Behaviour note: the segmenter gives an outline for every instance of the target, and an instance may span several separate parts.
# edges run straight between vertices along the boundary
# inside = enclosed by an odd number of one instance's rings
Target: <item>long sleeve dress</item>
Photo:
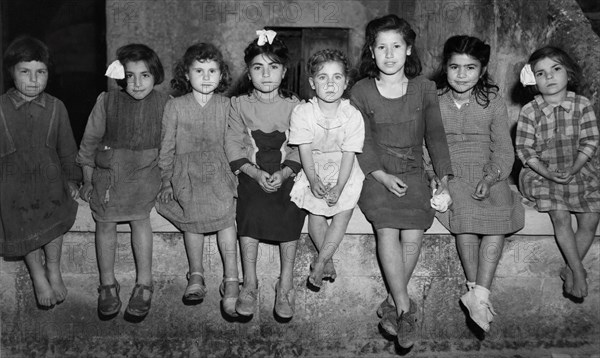
[[[436,89],[434,83],[421,76],[409,80],[406,94],[398,98],[387,98],[379,94],[374,78],[365,78],[356,83],[352,90],[351,101],[362,113],[365,123],[365,141],[362,154],[358,155],[358,161],[366,176],[358,205],[375,228],[418,229],[424,230],[431,226],[435,213],[430,204],[431,195],[428,178],[423,167],[423,141],[425,140],[436,175],[440,178],[453,175],[449,153],[439,108]],[[403,180],[408,188],[404,196],[398,198],[369,174],[378,170],[382,170]]]
[[[142,100],[135,99],[122,90],[115,90],[100,94],[89,118],[76,161],[81,166],[88,166],[94,168],[92,180],[93,188],[90,205],[94,219],[99,222],[113,222],[139,220],[148,218],[161,184],[158,160],[162,115],[169,95],[154,90]]]
[[[279,96],[269,101],[263,100],[254,93],[249,94],[232,98],[225,147],[231,170],[238,175],[238,199],[236,211],[236,221],[239,235],[267,241],[284,242],[298,240],[306,214],[290,200],[290,194],[294,181],[292,177],[285,180],[277,191],[272,193],[265,193],[257,182],[239,169],[248,162],[271,175],[285,166],[289,167],[294,173],[298,173],[301,168],[298,149],[288,145],[291,112],[300,102],[295,98],[284,98]]]
[[[159,158],[159,164],[163,183],[171,183],[175,199],[167,203],[156,202],[157,211],[171,221],[183,232],[203,233],[218,231],[233,226],[235,218],[235,197],[236,189],[235,178],[229,167],[224,148],[225,135],[231,100],[215,93],[204,107],[199,104],[192,93],[170,100],[165,107],[162,124],[162,143]]]
[[[518,194],[510,189],[507,179],[511,172],[515,157],[509,130],[507,108],[501,96],[492,97],[489,104],[485,109],[472,95],[469,101],[458,108],[448,91],[440,96],[440,108],[450,153],[454,177],[449,183],[449,190],[454,204],[444,213],[435,213],[438,220],[453,234],[467,233],[487,235],[498,235],[512,233],[524,227],[524,210]],[[490,196],[482,201],[471,198],[479,181],[486,175],[496,180],[490,188]]]
[[[323,184],[333,187],[337,184],[343,152],[361,153],[364,140],[364,123],[360,112],[351,105],[348,100],[342,100],[334,118],[327,118],[319,107],[317,99],[313,98],[309,103],[302,104],[296,107],[291,117],[290,144],[297,145],[310,143],[316,173]],[[349,177],[337,203],[330,207],[324,199],[315,197],[312,193],[308,179],[304,171],[300,172],[296,178],[291,194],[291,200],[301,208],[308,210],[312,214],[330,217],[344,211],[354,209],[358,201],[362,187],[364,176],[355,157]]]
[[[5,94],[0,97],[0,256],[12,257],[23,256],[30,252],[47,244],[70,229],[75,220],[78,206],[76,201],[71,198],[67,182],[79,183],[81,179],[81,170],[75,163],[77,148],[72,132],[66,108],[60,100],[44,92],[29,102],[19,95],[16,89],[12,88]]]
[[[516,148],[517,154],[525,166],[519,176],[520,189],[524,197],[532,201],[538,211],[564,210],[576,212],[600,212],[600,170],[597,159],[597,150],[600,138],[597,120],[590,102],[587,98],[568,91],[565,100],[559,105],[554,107],[547,103],[540,94],[534,100],[525,105],[521,110],[517,127]],[[564,170],[573,165],[579,153],[583,153],[590,158],[581,169],[568,184],[559,184],[543,177],[527,166],[527,161],[535,157],[551,171]]]

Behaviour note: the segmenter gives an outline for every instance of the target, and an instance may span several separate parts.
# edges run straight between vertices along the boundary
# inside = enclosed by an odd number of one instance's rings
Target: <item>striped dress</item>
[[[435,213],[438,220],[453,234],[469,233],[484,235],[499,235],[511,233],[520,230],[524,225],[524,210],[518,194],[510,189],[507,180],[514,162],[514,153],[509,131],[507,108],[501,96],[492,97],[488,106],[483,108],[472,95],[470,101],[458,108],[449,91],[440,96],[440,107],[449,149],[454,177],[449,183],[449,190],[454,204],[444,213]],[[483,200],[477,200],[471,197],[479,182],[486,174],[496,179],[495,183],[491,186],[489,197]]]
[[[536,98],[521,109],[517,129],[516,148],[517,154],[525,166],[519,176],[520,188],[523,195],[534,203],[538,211],[543,212],[555,210],[565,210],[575,212],[600,212],[600,177],[596,151],[600,138],[597,121],[590,100],[569,90],[565,99],[560,105],[554,107],[546,102],[540,94]],[[544,178],[526,165],[527,161],[535,157],[551,171],[564,170],[572,166],[580,152],[591,158],[581,169],[568,184],[559,184]]]

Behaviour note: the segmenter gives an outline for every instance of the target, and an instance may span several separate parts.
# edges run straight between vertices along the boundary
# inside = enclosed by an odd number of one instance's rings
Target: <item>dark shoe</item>
[[[403,312],[397,320],[397,341],[400,347],[406,349],[411,348],[414,344],[417,338],[417,308],[415,303],[411,298],[410,303],[410,307],[408,312]]]
[[[188,280],[188,284],[185,290],[183,297],[183,302],[198,303],[203,301],[207,293],[207,288],[205,284],[204,277],[203,273],[199,272],[188,272],[186,275],[186,279]],[[201,283],[189,284],[190,276],[197,276],[201,277]]]
[[[98,311],[100,315],[105,316],[109,316],[117,314],[120,311],[122,304],[119,296],[120,288],[119,284],[116,280],[114,284],[104,285],[100,285],[98,289],[99,296],[98,297]]]
[[[151,302],[153,291],[153,286],[136,283],[132,292],[126,311],[127,314],[137,317],[144,317],[148,313],[151,306]]]
[[[388,334],[393,336],[397,336],[397,314],[396,307],[388,303],[387,297],[380,305],[377,311],[378,316],[381,317],[379,324],[382,329]]]

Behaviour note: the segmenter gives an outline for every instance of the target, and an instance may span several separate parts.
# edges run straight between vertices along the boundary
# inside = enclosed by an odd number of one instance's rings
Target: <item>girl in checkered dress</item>
[[[509,131],[507,109],[498,87],[492,81],[487,71],[490,54],[490,46],[477,38],[469,36],[453,36],[446,41],[443,52],[443,60],[434,79],[439,91],[439,104],[449,149],[454,177],[447,185],[454,203],[447,211],[435,213],[438,219],[456,238],[458,252],[465,272],[468,291],[460,300],[468,310],[471,318],[485,331],[489,330],[494,311],[489,298],[491,285],[502,253],[505,235],[518,231],[524,226],[524,211],[519,194],[511,190],[507,180],[514,162],[514,151]]]
[[[530,86],[537,94],[534,99],[521,109],[517,128],[516,151],[525,167],[520,174],[520,188],[523,195],[534,203],[539,212],[548,212],[552,221],[558,246],[566,260],[567,266],[562,269],[560,275],[564,282],[563,289],[566,295],[579,300],[587,295],[586,271],[581,263],[592,243],[600,215],[600,183],[596,152],[600,138],[595,115],[589,99],[572,92],[578,83],[580,72],[578,65],[563,50],[553,47],[543,47],[532,54],[521,73],[521,81],[524,86]],[[579,228],[574,232],[571,225],[571,213],[575,214]]]

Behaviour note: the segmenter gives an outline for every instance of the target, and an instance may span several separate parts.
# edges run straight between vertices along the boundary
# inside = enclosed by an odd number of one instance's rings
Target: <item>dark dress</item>
[[[77,149],[72,133],[66,108],[59,99],[44,93],[29,102],[20,97],[15,88],[0,96],[0,255],[9,257],[22,256],[47,244],[70,229],[75,220],[78,204],[70,195],[67,181],[78,183],[81,179],[81,171],[75,164]]]
[[[250,163],[271,174],[287,166],[296,174],[300,169],[298,150],[288,146],[290,118],[293,109],[299,102],[295,99],[287,99],[279,97],[269,102],[264,102],[253,94],[233,98],[226,138],[226,150],[231,168],[238,176],[239,182],[236,215],[237,228],[239,236],[246,236],[261,240],[280,242],[285,242],[299,239],[306,213],[297,207],[290,199],[290,194],[294,181],[292,177],[288,178],[275,193],[265,193],[256,181],[239,170],[242,165]]]
[[[121,90],[114,90],[100,95],[88,121],[77,159],[78,163],[83,166],[90,166],[94,168],[92,180],[93,188],[90,205],[94,219],[99,222],[114,222],[140,220],[148,218],[161,185],[160,173],[158,162],[162,115],[169,96],[154,90],[142,100],[136,100]]]
[[[358,206],[375,228],[418,229],[425,230],[431,226],[435,213],[430,204],[431,193],[429,187],[429,181],[423,167],[423,147],[424,139],[432,160],[435,173],[439,178],[452,175],[449,152],[441,117],[434,83],[421,76],[409,80],[407,91],[404,96],[392,99],[384,97],[379,93],[374,79],[366,78],[358,82],[352,89],[351,101],[362,113],[365,123],[365,142],[362,154],[356,156],[366,176]],[[372,177],[371,172],[382,170],[401,179],[408,187],[405,195],[399,198]]]

